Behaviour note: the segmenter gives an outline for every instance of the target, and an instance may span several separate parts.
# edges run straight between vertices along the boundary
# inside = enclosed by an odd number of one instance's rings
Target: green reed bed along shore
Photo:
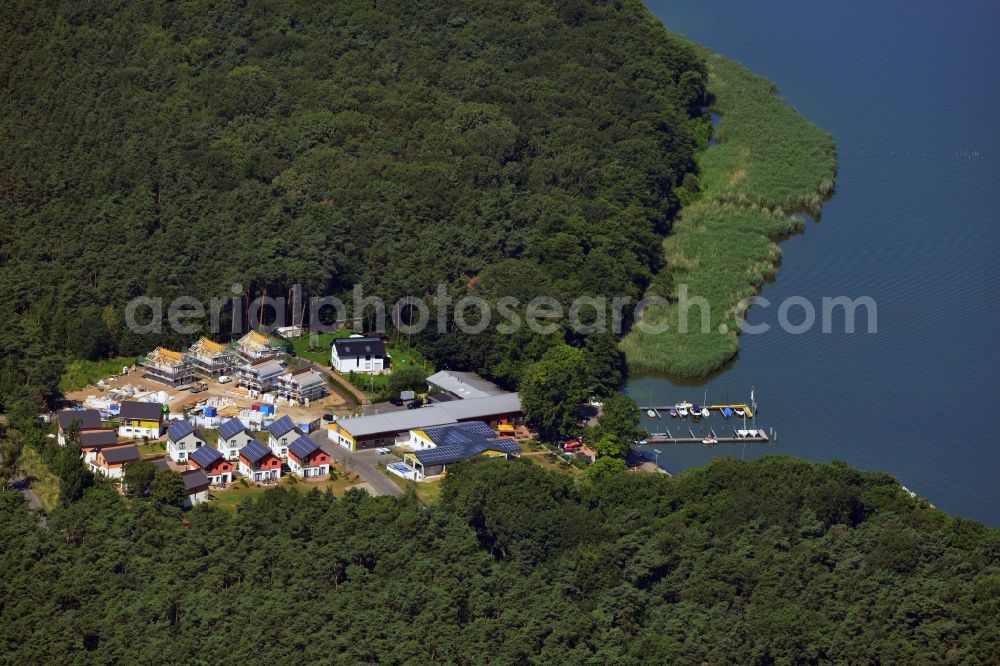
[[[799,210],[818,216],[823,198],[833,193],[837,163],[836,147],[832,135],[808,121],[777,95],[777,87],[770,81],[749,71],[738,63],[705,49],[699,49],[709,68],[707,89],[711,99],[711,110],[721,115],[716,133],[717,143],[699,157],[700,181],[705,196],[719,200],[793,211]]]
[[[653,333],[634,328],[621,343],[631,371],[664,373],[680,377],[705,377],[734,357],[739,348],[737,325],[742,314],[741,301],[758,292],[764,281],[773,275],[781,254],[774,241],[804,228],[802,221],[789,215],[796,210],[818,216],[822,200],[832,192],[836,174],[836,147],[831,135],[809,122],[777,96],[775,84],[747,70],[737,63],[698,46],[709,67],[710,110],[722,115],[716,132],[717,144],[707,147],[699,156],[699,192],[680,214],[664,244],[666,265],[653,279],[647,292],[677,302],[681,285],[687,285],[687,296],[705,298],[710,306],[710,324],[703,328],[699,308],[689,309],[687,332],[681,332],[679,307],[649,308],[644,317],[646,324],[668,324],[668,330]]]
[[[681,285],[686,285],[688,296],[704,298],[710,305],[707,327],[703,328],[702,307],[693,305],[687,309],[687,331],[681,331],[681,307],[651,308],[644,317],[645,323],[658,327],[667,324],[667,330],[660,332],[644,332],[635,327],[623,341],[623,348],[631,368],[690,377],[700,376],[722,365],[735,355],[739,346],[737,328],[741,301],[757,292],[764,281],[772,276],[781,252],[772,240],[801,229],[801,219],[777,216],[767,211],[710,201],[700,201],[685,210],[673,234],[666,239],[664,247],[668,268],[658,274],[648,293],[677,301]]]

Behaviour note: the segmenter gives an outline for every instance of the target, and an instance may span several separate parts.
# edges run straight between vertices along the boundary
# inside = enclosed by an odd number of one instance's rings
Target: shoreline
[[[693,44],[709,68],[706,113],[719,119],[709,141],[697,157],[696,192],[684,192],[691,201],[682,208],[663,244],[666,266],[653,277],[645,295],[677,300],[677,285],[686,284],[690,294],[706,298],[711,306],[710,332],[677,333],[677,307],[651,307],[643,317],[650,323],[671,326],[664,334],[648,334],[634,328],[621,341],[631,375],[656,375],[696,381],[723,369],[739,353],[739,302],[760,292],[764,283],[774,278],[782,256],[777,242],[805,230],[805,223],[797,214],[805,213],[818,220],[822,205],[833,194],[837,167],[836,147],[832,135],[811,123],[780,97],[775,84],[701,45]]]

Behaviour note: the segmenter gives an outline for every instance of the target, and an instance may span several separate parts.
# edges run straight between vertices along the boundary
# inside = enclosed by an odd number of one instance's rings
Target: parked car
[[[398,397],[394,397],[389,400],[390,403],[395,406],[401,406],[404,404],[404,400]]]
[[[225,375],[222,375],[218,377],[218,381],[220,384],[224,384],[228,383],[233,379],[229,376]]]
[[[421,407],[423,404],[422,400],[418,398],[418,399],[412,401],[407,404],[407,409],[412,409]]]
[[[385,454],[389,454],[391,451],[391,449],[386,447],[381,447],[376,449],[376,453],[384,455]]]
[[[325,413],[322,417],[324,421],[329,422],[333,422],[335,417],[334,416],[334,415],[329,413]]]

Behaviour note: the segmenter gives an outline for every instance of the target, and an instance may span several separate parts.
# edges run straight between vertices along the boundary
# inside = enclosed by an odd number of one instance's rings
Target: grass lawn
[[[391,368],[390,373],[379,375],[368,375],[357,373],[353,375],[353,380],[349,373],[343,377],[371,397],[377,396],[386,390],[391,373],[396,370],[415,366],[423,369],[428,375],[434,372],[434,366],[417,350],[413,348],[402,348],[389,345],[387,351],[391,358]]]
[[[82,389],[100,379],[104,379],[110,376],[119,374],[124,366],[133,365],[137,360],[132,357],[118,357],[110,359],[94,361],[75,359],[66,361],[63,374],[60,380],[59,387],[64,392]]]
[[[408,488],[412,488],[416,493],[418,498],[424,503],[429,505],[436,504],[440,501],[442,485],[440,480],[416,482],[405,479],[390,473],[382,467],[383,474],[384,473],[405,492]]]
[[[543,450],[525,451],[521,457],[547,470],[570,474],[572,476],[576,476],[580,474],[581,470],[568,462],[567,460],[548,450],[542,449]]]
[[[166,445],[165,441],[152,441],[147,444],[144,444],[140,442],[136,444],[138,450],[142,459],[157,458],[166,455]]]
[[[332,490],[336,496],[342,495],[346,490],[359,484],[361,479],[354,478],[348,481],[347,475],[339,472],[336,479],[317,482],[306,482],[295,477],[287,476],[283,477],[278,485],[285,488],[299,492],[305,493],[315,488],[321,491]],[[256,496],[275,486],[268,486],[258,487],[250,483],[245,486],[237,482],[236,484],[232,484],[225,490],[214,490],[210,491],[211,504],[230,511],[235,511],[244,498]]]
[[[47,469],[38,453],[33,449],[26,446],[23,450],[20,461],[20,465],[46,512],[50,512],[57,506],[59,498],[59,479]]]
[[[304,335],[291,341],[293,350],[296,356],[313,362],[325,367],[330,368],[331,348],[334,340],[339,338],[348,337],[352,332],[348,329],[341,329],[335,332]],[[315,337],[315,346],[313,343]]]

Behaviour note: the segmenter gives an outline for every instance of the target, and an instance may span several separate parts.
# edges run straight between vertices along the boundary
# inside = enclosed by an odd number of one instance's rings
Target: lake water
[[[838,459],[862,469],[888,471],[911,489],[948,512],[1000,526],[1000,360],[996,354],[1000,338],[1000,125],[991,117],[1000,102],[1000,3],[914,1],[900,5],[849,0],[834,3],[718,0],[672,0],[647,3],[668,27],[735,59],[777,83],[783,96],[809,119],[835,134],[840,157],[836,196],[824,207],[821,222],[808,224],[805,233],[782,243],[783,261],[776,281],[761,292],[776,305],[751,311],[750,322],[775,325],[767,335],[744,336],[739,359],[708,381],[685,386],[660,378],[634,377],[625,390],[640,403],[671,404],[685,398],[693,402],[745,399],[753,385],[759,405],[758,424],[779,431],[777,447],[660,445],[659,464],[673,473],[720,456],[753,457],[772,451],[823,461]],[[789,296],[803,296],[818,305],[823,296],[873,297],[878,305],[878,331],[875,335],[812,332],[794,336],[776,329],[777,303]],[[649,430],[678,429],[678,421],[646,422]],[[722,417],[712,417],[712,425],[721,431]]]

